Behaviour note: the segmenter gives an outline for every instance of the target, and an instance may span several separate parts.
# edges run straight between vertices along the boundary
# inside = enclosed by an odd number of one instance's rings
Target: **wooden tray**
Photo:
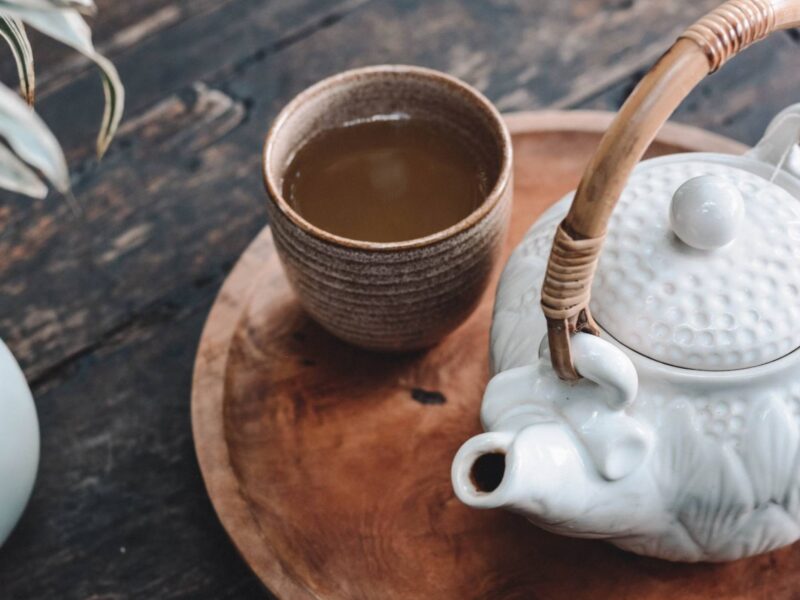
[[[248,564],[273,592],[282,598],[424,598],[428,599],[501,598],[788,598],[800,589],[800,546],[726,565],[680,565],[637,557],[600,542],[568,539],[545,533],[516,516],[500,511],[474,511],[457,502],[450,485],[450,463],[460,444],[479,431],[478,410],[487,374],[488,333],[494,285],[470,320],[436,348],[418,355],[385,356],[359,351],[332,338],[306,317],[294,300],[275,253],[269,228],[265,228],[248,248],[223,286],[206,324],[198,352],[193,383],[192,414],[195,445],[208,492],[225,528]],[[509,251],[543,210],[576,185],[584,166],[612,115],[594,112],[509,114],[515,149],[515,197]],[[697,129],[671,124],[660,133],[650,155],[682,151],[742,152],[741,144]]]

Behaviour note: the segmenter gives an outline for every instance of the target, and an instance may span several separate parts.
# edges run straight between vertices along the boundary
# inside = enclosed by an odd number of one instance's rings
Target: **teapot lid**
[[[610,335],[633,350],[662,363],[699,370],[729,370],[756,366],[778,359],[800,346],[800,199],[752,170],[731,166],[749,162],[743,158],[690,156],[667,157],[643,163],[633,173],[612,217],[592,288],[591,310],[597,322]]]

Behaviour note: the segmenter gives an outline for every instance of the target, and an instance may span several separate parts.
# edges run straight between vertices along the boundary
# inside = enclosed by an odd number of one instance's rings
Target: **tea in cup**
[[[497,110],[477,91],[453,77],[432,70],[408,66],[379,66],[353,70],[326,79],[297,96],[277,117],[266,139],[263,161],[269,215],[276,246],[290,282],[305,310],[335,336],[366,349],[404,351],[430,347],[464,321],[478,303],[501,253],[510,213],[512,154],[510,136]]]

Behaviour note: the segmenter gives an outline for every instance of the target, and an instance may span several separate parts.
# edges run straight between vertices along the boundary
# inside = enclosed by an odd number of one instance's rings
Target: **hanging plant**
[[[122,116],[124,105],[124,90],[114,65],[95,50],[91,38],[91,30],[82,15],[96,12],[93,0],[0,0],[0,34],[7,41],[16,62],[19,79],[20,96],[1,83],[0,86],[0,187],[15,192],[40,198],[48,194],[45,180],[62,193],[69,191],[69,175],[63,152],[54,135],[32,108],[35,97],[35,78],[33,52],[25,30],[25,24],[78,51],[94,62],[101,74],[105,99],[105,106],[97,141],[97,155],[101,158],[111,142]]]

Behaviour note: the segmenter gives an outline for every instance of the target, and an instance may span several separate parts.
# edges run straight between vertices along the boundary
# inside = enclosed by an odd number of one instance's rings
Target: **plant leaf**
[[[44,198],[47,194],[48,188],[39,178],[34,171],[23,162],[4,145],[0,144],[0,188],[14,192],[24,194],[36,198]]]
[[[46,35],[71,47],[88,56],[95,52],[91,39],[91,30],[81,15],[74,10],[53,8],[43,9],[36,9],[14,4],[9,4],[9,0],[0,0],[0,12],[7,12],[13,14],[28,24]]]
[[[25,8],[40,10],[67,9],[72,9],[84,14],[92,15],[96,13],[96,7],[93,0],[0,0],[0,10],[9,7]]]
[[[38,10],[5,6],[4,8],[41,32],[77,50],[95,62],[101,72],[106,104],[97,143],[98,156],[102,157],[115,133],[122,116],[124,108],[124,90],[116,70],[111,62],[95,51],[91,39],[91,31],[82,17],[74,10],[65,9],[57,10]]]
[[[69,191],[69,177],[66,161],[60,146],[51,131],[36,113],[14,92],[0,83],[0,134],[6,141],[15,154],[24,161],[42,172],[49,181],[62,193]]]
[[[124,89],[116,69],[112,63],[100,54],[95,53],[93,59],[100,70],[102,79],[105,101],[101,127],[97,139],[97,149],[98,157],[102,159],[116,132],[122,117],[124,106]]]
[[[21,93],[29,105],[33,105],[35,93],[35,86],[34,63],[32,51],[24,26],[19,19],[0,15],[0,35],[8,42],[15,60],[18,72]]]

